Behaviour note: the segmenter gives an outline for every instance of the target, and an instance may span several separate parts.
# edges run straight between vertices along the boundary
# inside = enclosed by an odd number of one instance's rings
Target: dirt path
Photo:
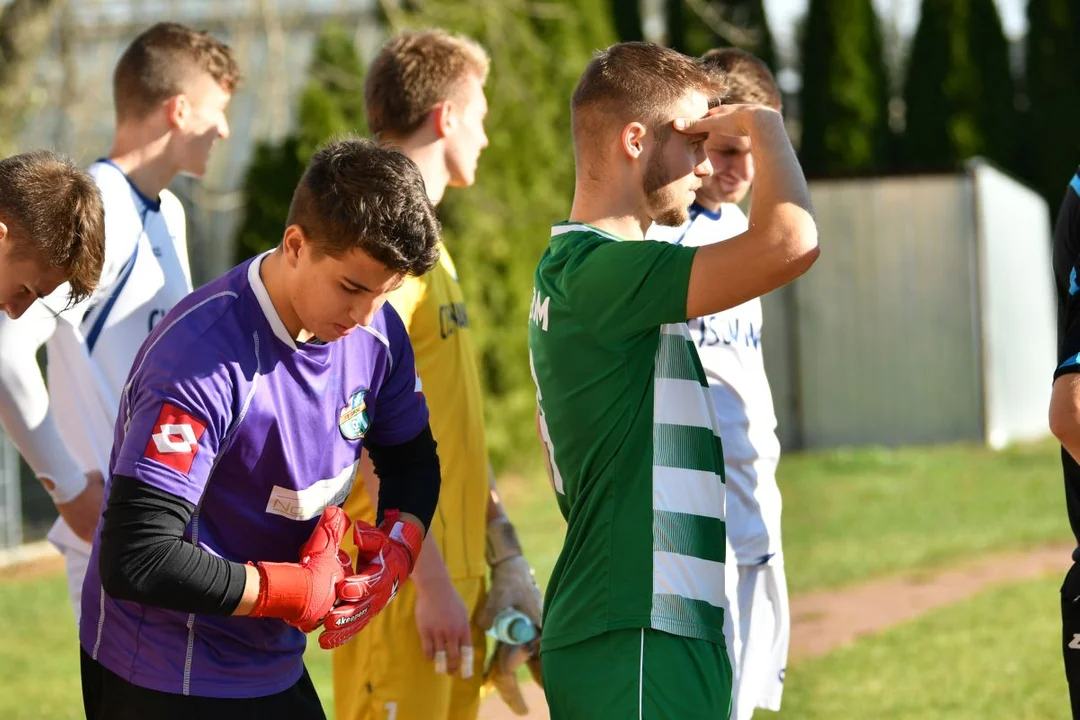
[[[791,662],[813,658],[936,609],[971,597],[992,586],[1064,573],[1069,564],[1073,545],[1040,548],[1032,551],[995,555],[941,571],[880,580],[838,590],[811,593],[794,597],[791,602],[792,622]],[[523,690],[530,709],[529,720],[545,720],[548,716],[542,693],[536,684],[529,683]],[[479,720],[510,720],[517,718],[495,695],[484,701]]]
[[[63,558],[57,550],[46,541],[34,543],[0,551],[0,581],[15,580],[29,580],[63,571],[64,565]]]
[[[938,608],[969,598],[992,586],[1034,579],[1055,574],[1063,574],[1069,566],[1073,545],[1041,548],[1031,551],[995,555],[937,572],[876,581],[839,590],[801,595],[792,599],[792,640],[789,658],[793,661],[817,657],[856,640],[912,619]]]

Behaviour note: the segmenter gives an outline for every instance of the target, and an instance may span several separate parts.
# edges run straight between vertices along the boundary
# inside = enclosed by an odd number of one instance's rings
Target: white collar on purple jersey
[[[293,350],[299,350],[295,339],[290,336],[273,305],[260,274],[261,262],[275,250],[270,250],[254,258],[248,268],[248,281],[264,314],[277,337]],[[390,348],[390,342],[386,336],[373,327],[358,325],[359,329],[365,331],[380,341],[385,347]]]
[[[248,281],[265,316],[276,336],[293,350],[297,350],[296,341],[289,334],[272,303],[260,274],[262,260],[274,250],[270,250],[253,259],[248,270]]]

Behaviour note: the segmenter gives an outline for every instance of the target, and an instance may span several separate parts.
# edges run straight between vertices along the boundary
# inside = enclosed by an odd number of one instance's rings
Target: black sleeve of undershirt
[[[104,514],[100,540],[99,567],[103,589],[113,598],[185,612],[215,615],[232,615],[241,600],[246,580],[244,565],[215,556],[183,539],[183,534],[195,510],[192,503],[127,476],[113,476]]]
[[[428,425],[417,436],[407,442],[395,445],[365,444],[379,479],[379,491],[377,521],[381,522],[387,509],[394,509],[417,516],[423,524],[426,531],[429,527],[438,501],[441,479],[440,467],[435,441]]]

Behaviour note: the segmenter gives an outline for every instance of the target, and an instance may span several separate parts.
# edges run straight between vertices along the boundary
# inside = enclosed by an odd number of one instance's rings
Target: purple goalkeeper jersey
[[[261,561],[294,562],[326,505],[342,505],[351,488],[363,440],[391,446],[414,439],[428,423],[428,414],[415,371],[413,352],[402,321],[387,303],[371,323],[332,343],[298,343],[291,338],[274,309],[259,274],[261,258],[255,258],[191,294],[174,307],[149,336],[136,357],[120,404],[110,465],[111,474],[130,476],[196,505],[184,538],[213,554],[237,562]],[[196,615],[112,599],[102,590],[98,566],[100,523],[83,588],[80,639],[83,649],[109,670],[135,685],[169,693],[228,698],[260,697],[286,690],[302,676],[305,635],[280,619]]]

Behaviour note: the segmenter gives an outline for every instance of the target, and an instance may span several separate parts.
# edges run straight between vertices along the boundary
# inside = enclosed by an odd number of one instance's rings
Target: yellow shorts
[[[479,712],[486,646],[486,636],[475,624],[486,598],[484,577],[452,581],[473,618],[473,643],[475,658],[472,678],[465,680],[458,675],[436,674],[434,664],[425,658],[415,620],[416,589],[413,581],[406,582],[397,595],[377,617],[357,636],[333,652],[333,678],[336,719],[341,720],[476,720]]]

